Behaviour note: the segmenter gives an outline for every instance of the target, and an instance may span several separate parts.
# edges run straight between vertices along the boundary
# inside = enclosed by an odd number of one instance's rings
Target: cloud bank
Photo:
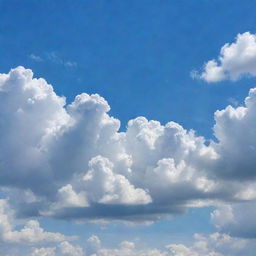
[[[243,107],[234,108],[230,106],[215,113],[215,125],[213,129],[216,140],[206,146],[204,138],[196,135],[193,130],[188,131],[174,121],[163,125],[156,121],[149,121],[143,116],[129,121],[125,132],[119,132],[120,121],[108,115],[110,107],[105,99],[96,94],[90,95],[83,93],[77,96],[73,102],[67,105],[64,97],[57,96],[52,87],[43,79],[35,79],[31,70],[19,67],[0,75],[0,184],[4,195],[17,200],[10,200],[18,215],[23,217],[40,216],[50,216],[69,219],[95,219],[135,221],[153,221],[171,214],[181,214],[188,208],[214,204],[215,201],[229,202],[255,199],[255,161],[256,157],[255,124],[256,89],[251,89]]]
[[[236,238],[224,233],[214,233],[207,235],[195,234],[190,245],[179,243],[171,243],[162,248],[155,248],[130,241],[124,241],[115,247],[106,247],[99,237],[94,235],[83,241],[78,244],[77,237],[68,237],[59,233],[48,232],[41,228],[39,222],[34,220],[30,220],[25,223],[23,227],[19,229],[15,223],[17,221],[7,200],[1,199],[0,202],[0,251],[1,255],[6,255],[18,256],[22,255],[35,256],[120,256],[207,256],[231,256],[250,255],[255,252],[256,247],[255,239],[250,239]],[[225,208],[214,211],[213,216],[219,224],[224,222],[217,219],[223,218],[222,213],[218,212]],[[227,216],[224,211],[224,219],[228,220]]]
[[[110,248],[103,246],[101,240],[95,235],[92,236],[84,242],[83,247],[71,243],[67,241],[62,242],[57,244],[53,247],[30,247],[27,251],[29,256],[83,256],[87,255],[92,256],[192,256],[231,256],[250,255],[255,252],[255,240],[248,240],[237,238],[233,238],[227,234],[213,233],[209,235],[196,234],[194,235],[192,244],[189,246],[185,244],[172,243],[168,244],[163,248],[152,248],[144,246],[143,247],[131,241],[123,241],[118,246]],[[12,254],[15,256],[19,254]]]
[[[255,123],[256,89],[251,89],[242,106],[236,108],[229,106],[214,113],[215,123],[213,128],[215,140],[207,144],[202,136],[198,136],[193,130],[188,131],[174,121],[165,124],[139,117],[129,121],[125,132],[119,132],[120,121],[108,114],[110,107],[105,99],[96,94],[90,95],[85,93],[78,95],[72,103],[66,105],[65,98],[56,95],[52,87],[43,79],[35,79],[31,70],[19,66],[6,74],[0,74],[0,176],[1,196],[7,199],[0,199],[0,252],[4,255],[19,255],[21,250],[25,255],[38,256],[60,256],[64,255],[77,256],[87,255],[100,256],[116,255],[121,256],[145,255],[158,256],[184,256],[188,255],[205,256],[241,255],[255,251],[255,228],[253,222],[256,197],[255,189],[256,129]],[[142,248],[130,241],[125,241],[116,248],[105,248],[98,237],[93,236],[82,246],[63,234],[48,232],[43,229],[38,222],[30,217],[47,216],[64,219],[101,220],[117,220],[135,222],[149,222],[173,215],[182,214],[190,207],[202,207],[206,205],[212,205],[217,207],[212,213],[212,220],[219,232],[209,235],[195,234],[193,245],[177,244],[167,245],[165,249]],[[31,218],[21,228],[17,228],[15,216]],[[252,211],[243,211],[245,206]]]

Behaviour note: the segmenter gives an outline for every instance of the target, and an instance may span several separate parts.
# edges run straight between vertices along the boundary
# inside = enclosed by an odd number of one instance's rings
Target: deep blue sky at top
[[[230,97],[240,101],[246,96],[248,89],[256,85],[255,79],[245,79],[235,83],[225,81],[217,84],[210,84],[190,78],[190,72],[194,69],[200,69],[207,60],[217,57],[220,47],[227,42],[232,42],[237,34],[247,31],[256,32],[255,0],[93,0],[0,0],[0,73],[8,72],[10,68],[22,65],[33,70],[36,77],[43,77],[54,86],[56,92],[67,97],[68,102],[72,101],[75,95],[82,92],[93,93],[98,93],[107,99],[112,109],[111,114],[121,120],[124,128],[129,119],[142,115],[150,119],[158,120],[164,123],[171,120],[179,122],[186,128],[194,128],[198,134],[211,138],[213,121],[213,112],[227,105]],[[44,61],[36,61],[29,58],[30,53],[41,57]],[[62,62],[77,62],[76,66],[64,66]],[[57,56],[58,60],[51,60],[50,55]]]

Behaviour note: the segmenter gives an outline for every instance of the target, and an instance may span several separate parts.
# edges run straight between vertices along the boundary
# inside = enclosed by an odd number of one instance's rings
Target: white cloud
[[[256,177],[255,169],[256,163],[256,143],[255,139],[256,129],[255,123],[256,119],[256,89],[251,89],[248,96],[245,100],[244,106],[235,108],[230,106],[220,111],[216,111],[215,118],[216,123],[214,127],[214,134],[218,140],[218,143],[212,143],[211,145],[219,156],[218,162],[217,160],[214,168],[215,173],[227,179],[242,180],[249,180]],[[253,197],[246,199],[251,199],[255,198],[255,193],[249,193]],[[246,190],[249,194],[248,187],[246,187]]]
[[[245,75],[256,76],[256,35],[248,32],[244,32],[246,33],[236,35],[236,41],[230,44],[228,43],[223,46],[220,51],[220,54],[217,61],[214,59],[209,61],[205,64],[203,72],[201,74],[195,73],[193,77],[198,77],[210,83],[213,82],[217,82],[228,79],[235,81]]]
[[[14,251],[12,247],[7,248],[3,255],[8,255],[17,256],[21,255],[42,256],[83,256],[87,255],[92,256],[229,256],[252,255],[255,251],[256,248],[254,239],[250,239],[234,238],[226,234],[217,233],[207,235],[195,234],[193,239],[189,245],[176,243],[171,243],[161,248],[155,248],[149,247],[144,244],[137,243],[129,241],[123,241],[116,247],[111,247],[111,248],[103,246],[100,239],[94,235],[87,240],[84,248],[66,241],[60,243],[56,243],[53,247],[41,247],[37,248],[29,246],[23,245],[23,247],[16,247],[19,249]],[[97,246],[89,246],[93,244]]]
[[[72,245],[72,244],[66,241],[62,242],[61,242],[59,246],[61,252],[63,256],[82,256],[84,255],[83,250],[81,247]]]
[[[164,249],[148,248],[143,248],[135,243],[128,241],[124,241],[116,248],[106,248],[102,246],[92,251],[90,255],[97,256],[233,256],[248,255],[255,251],[255,240],[247,240],[239,238],[233,238],[226,234],[217,233],[213,233],[208,235],[196,234],[194,236],[194,240],[192,245],[188,246],[184,244],[172,244],[166,245]]]
[[[1,104],[9,107],[1,108],[0,114],[4,122],[0,124],[1,133],[0,140],[5,146],[1,153],[1,179],[4,186],[12,186],[31,191],[41,203],[34,204],[41,212],[47,212],[47,204],[55,209],[77,207],[89,208],[92,203],[105,204],[143,205],[151,203],[150,189],[152,186],[143,182],[146,176],[149,183],[155,174],[152,170],[165,158],[173,159],[173,168],[192,169],[196,166],[187,166],[187,162],[193,163],[193,159],[210,159],[214,157],[214,152],[205,146],[203,138],[194,136],[193,132],[188,132],[176,123],[168,123],[165,127],[154,121],[147,121],[144,117],[129,121],[127,133],[118,132],[120,122],[107,114],[110,108],[107,102],[98,95],[88,95],[84,93],[77,96],[74,102],[65,107],[65,99],[56,95],[51,87],[42,79],[32,79],[32,71],[19,67],[7,75],[1,75]],[[206,191],[202,182],[193,189],[202,193]],[[175,182],[177,186],[184,183],[184,179],[177,179]],[[137,215],[135,208],[132,215]],[[166,184],[172,186],[172,181]],[[191,187],[194,181],[190,180]],[[187,195],[191,194],[189,190]]]
[[[18,230],[14,230],[13,219],[13,210],[9,206],[8,202],[2,198],[0,201],[0,237],[3,242],[10,243],[32,244],[45,243],[58,242],[69,239],[63,235],[59,233],[53,233],[44,231],[40,226],[38,221],[34,220],[29,220],[22,229]]]
[[[86,256],[84,255],[93,256],[229,256],[252,255],[255,251],[256,248],[254,239],[248,239],[234,238],[226,234],[222,234],[216,232],[208,235],[196,234],[195,233],[190,245],[179,243],[171,243],[161,248],[152,248],[140,243],[129,241],[124,241],[115,247],[107,247],[103,246],[101,240],[95,235],[91,236],[86,242],[84,248],[66,241],[60,243],[56,243],[53,247],[41,247],[37,248],[29,246],[25,247],[19,247],[19,251],[15,251],[10,247],[6,250],[4,255],[8,255],[17,256],[21,255],[42,256]],[[90,246],[95,245],[97,246]]]
[[[43,248],[34,248],[32,252],[31,256],[53,256],[57,255],[55,253],[56,248],[47,248],[41,247]]]
[[[76,239],[77,237],[66,236],[60,233],[54,232],[47,232],[42,228],[37,220],[28,220],[22,228],[18,228],[17,224],[18,222],[20,227],[21,221],[15,218],[13,209],[10,208],[8,201],[4,199],[0,199],[0,251],[1,255],[10,256],[8,255],[17,256],[23,255],[40,256],[54,256],[58,255],[63,256],[82,256],[83,252],[81,248],[77,246],[70,243],[69,241]],[[37,248],[34,246],[42,246],[46,246]]]
[[[98,251],[99,249],[100,251],[101,245],[101,241],[98,236],[94,235],[93,235],[87,239],[86,244],[86,250],[87,254],[91,255],[92,254]]]
[[[72,68],[77,66],[77,62],[68,60],[65,60],[59,56],[56,52],[49,52],[46,54],[46,58],[50,61],[56,64],[62,65],[66,67]]]
[[[187,246],[183,244],[171,244],[166,247],[170,250],[172,256],[192,256],[190,255],[197,256],[232,256],[245,255],[253,252],[255,249],[254,241],[248,241],[244,239],[237,238],[233,238],[226,234],[217,233],[213,233],[209,235],[195,234],[194,237],[195,240],[192,246]]]
[[[256,212],[256,201],[254,200],[252,201],[243,202],[227,205],[221,205],[215,210],[211,213],[212,220],[215,225],[221,232],[225,232],[230,234],[233,236],[248,238],[256,238],[256,225],[254,220]]]
[[[251,89],[244,106],[235,108],[230,106],[223,110],[216,112],[214,131],[217,141],[206,145],[204,138],[199,136],[193,131],[188,131],[174,121],[162,126],[158,121],[149,121],[143,116],[129,121],[126,132],[119,132],[120,121],[108,115],[110,107],[105,99],[96,94],[90,95],[83,93],[77,96],[72,104],[66,105],[65,98],[56,95],[51,85],[42,79],[35,79],[31,70],[18,67],[9,73],[0,75],[0,145],[5,145],[0,148],[0,184],[5,195],[20,200],[9,200],[20,216],[52,215],[58,218],[115,219],[133,221],[152,221],[167,215],[183,213],[189,207],[211,204],[216,201],[247,200],[256,198],[254,177],[256,178],[254,170],[256,156],[255,123],[256,89]],[[243,178],[243,183],[239,182]]]
[[[82,181],[84,188],[87,192],[88,197],[91,199],[90,201],[101,203],[122,204],[147,204],[152,201],[150,197],[144,190],[139,188],[135,188],[123,175],[113,173],[113,164],[106,158],[100,157],[102,156],[98,156],[90,160],[89,165],[89,170],[84,176]]]
[[[211,82],[218,82],[223,80],[226,79],[226,75],[222,67],[218,65],[218,64],[215,60],[211,60],[207,62],[204,67],[204,71],[199,77],[204,80],[210,83]],[[198,73],[195,77],[197,78],[198,77]]]
[[[122,241],[118,247],[119,248],[106,248],[102,247],[95,251],[92,255],[95,256],[167,256],[166,252],[161,251],[157,249],[137,249],[135,243],[128,241]]]
[[[28,243],[32,244],[39,243],[56,242],[61,241],[66,239],[65,236],[59,233],[55,233],[45,232],[40,226],[37,220],[31,220],[26,223],[26,224],[23,229],[22,229],[18,231],[14,231],[8,232],[4,234],[4,240],[7,242],[24,243]]]
[[[33,54],[31,54],[30,53],[29,58],[37,62],[42,62],[43,60],[40,56]]]
[[[77,62],[69,60],[66,60],[62,58],[55,52],[49,52],[42,56],[41,56],[33,54],[34,53],[29,54],[29,56],[27,57],[36,62],[42,62],[46,61],[69,68],[74,68],[78,66]]]

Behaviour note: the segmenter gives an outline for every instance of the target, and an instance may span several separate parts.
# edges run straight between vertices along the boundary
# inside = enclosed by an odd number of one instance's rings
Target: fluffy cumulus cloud
[[[247,255],[251,255],[255,250],[255,240],[247,240],[239,238],[234,238],[226,234],[222,234],[217,232],[209,235],[205,235],[197,234],[194,235],[194,242],[191,246],[187,246],[183,244],[171,244],[166,246],[167,250],[168,248],[171,256],[192,256],[190,255],[197,256],[232,256]]]
[[[215,117],[216,123],[214,127],[214,134],[219,142],[217,143],[212,143],[212,145],[219,157],[214,170],[216,174],[229,179],[245,180],[252,179],[256,177],[255,167],[256,163],[255,159],[256,145],[255,137],[256,131],[255,123],[256,119],[256,89],[254,88],[249,91],[248,97],[246,97],[244,106],[234,108],[229,105],[226,109],[215,112]],[[246,187],[240,194],[244,199],[250,199],[255,196],[255,185],[251,183],[251,186]]]
[[[155,121],[149,121],[141,117],[130,121],[126,133],[118,132],[121,122],[107,114],[110,108],[107,102],[98,95],[89,95],[84,93],[76,97],[73,103],[66,105],[64,98],[56,95],[51,85],[42,79],[35,79],[31,70],[19,67],[0,76],[1,118],[0,128],[2,132],[0,137],[1,149],[1,184],[5,192],[11,190],[10,195],[19,196],[21,202],[17,208],[29,209],[23,215],[56,214],[74,217],[75,214],[90,218],[104,211],[107,215],[102,218],[111,217],[115,213],[117,218],[122,217],[122,209],[117,206],[122,205],[127,208],[128,215],[138,215],[142,212],[151,214],[155,208],[152,204],[158,201],[165,201],[166,191],[173,186],[177,189],[168,200],[170,205],[176,196],[179,189],[189,186],[187,190],[181,197],[184,201],[200,197],[202,193],[211,193],[215,188],[208,188],[208,183],[215,187],[203,174],[200,178],[196,177],[194,159],[210,159],[214,157],[214,153],[204,145],[204,138],[196,137],[193,132],[188,132],[176,123],[168,123],[165,127]],[[165,176],[165,191],[160,191],[160,185],[153,181],[161,175]],[[174,204],[173,211],[181,211],[176,209]]]
[[[61,254],[63,255],[70,256],[83,256],[84,254],[83,249],[81,247],[73,245],[67,241],[63,241],[59,246]]]
[[[147,256],[145,255],[152,256],[163,256],[167,255],[166,252],[156,249],[140,249],[136,247],[135,243],[127,241],[124,241],[120,243],[120,245],[116,248],[106,248],[102,247],[95,251],[92,255],[95,256],[141,256]]]
[[[213,82],[217,82],[228,79],[233,80],[233,81],[238,79],[242,76],[248,75],[252,76],[256,76],[256,35],[248,32],[244,32],[246,33],[236,35],[236,41],[230,44],[228,43],[223,46],[220,51],[220,54],[217,60],[214,59],[209,61],[205,64],[203,72],[199,75],[197,72],[193,72],[193,76],[198,77],[210,83]]]
[[[68,239],[63,235],[59,233],[53,233],[44,231],[40,226],[39,222],[35,220],[30,220],[25,224],[23,228],[19,230],[15,229],[15,225],[13,223],[13,211],[10,207],[7,201],[1,198],[0,203],[0,237],[1,241],[8,243],[35,244],[41,243],[58,242]]]
[[[222,234],[216,232],[208,235],[196,234],[194,236],[192,244],[190,246],[183,244],[177,244],[171,243],[160,249],[146,247],[142,247],[136,243],[129,241],[124,241],[120,243],[118,247],[114,248],[107,248],[101,245],[101,241],[97,236],[93,236],[87,240],[87,250],[87,254],[91,256],[228,256],[251,255],[255,250],[255,240],[247,240],[239,238],[233,238],[226,234]],[[97,245],[93,250],[88,248],[92,248],[89,244],[94,244],[97,239]]]
[[[188,207],[197,207],[219,201],[228,201],[251,200],[256,199],[254,178],[256,177],[254,169],[256,156],[255,123],[256,89],[251,89],[243,107],[234,108],[230,106],[215,113],[214,134],[217,140],[206,145],[204,138],[174,122],[163,125],[156,121],[150,121],[142,116],[129,121],[125,132],[119,132],[120,121],[108,115],[110,107],[105,99],[96,94],[90,95],[83,93],[77,96],[72,103],[66,105],[65,98],[56,95],[52,87],[43,79],[35,79],[31,70],[19,67],[0,75],[0,154],[0,184],[3,195],[8,196],[12,205],[20,217],[29,217],[46,215],[58,218],[83,219],[116,219],[128,221],[152,221],[167,215],[183,213]],[[25,229],[36,229],[37,223],[31,222]]]
[[[29,244],[23,244],[19,248],[17,244],[13,244],[12,247],[8,247],[3,251],[1,246],[1,255],[7,256],[8,255],[16,256],[20,255],[39,256],[116,256],[193,256],[229,256],[252,255],[255,251],[256,248],[254,239],[249,239],[235,238],[225,234],[216,232],[208,235],[195,234],[190,245],[179,243],[170,243],[161,248],[155,248],[130,241],[124,241],[114,247],[109,247],[103,246],[99,237],[92,235],[87,241],[83,242],[81,246],[75,244],[67,241],[49,243],[42,247],[35,244],[33,246]]]
[[[93,201],[101,203],[110,203],[115,204],[119,203],[128,204],[147,204],[151,202],[151,198],[143,189],[137,188],[130,184],[129,180],[122,175],[113,173],[113,164],[106,158],[99,156],[98,157],[92,158],[89,163],[89,169],[83,178],[83,182],[89,198]]]
[[[125,132],[119,132],[120,122],[108,114],[110,108],[106,100],[98,95],[83,94],[76,96],[75,101],[67,105],[64,97],[59,97],[45,80],[33,78],[32,71],[19,66],[6,74],[0,74],[0,178],[1,196],[7,198],[0,200],[0,254],[5,255],[20,255],[21,250],[24,255],[41,256],[81,256],[85,255],[102,256],[115,255],[122,256],[186,256],[190,255],[201,256],[246,255],[255,249],[255,228],[252,224],[255,213],[256,187],[256,156],[255,123],[256,89],[251,89],[243,105],[236,108],[230,106],[215,113],[215,124],[213,128],[215,140],[206,145],[204,138],[174,122],[163,125],[158,122],[139,117],[129,121]],[[116,248],[105,248],[97,236],[90,237],[83,245],[60,233],[47,232],[31,217],[50,216],[57,218],[138,221],[153,221],[171,214],[180,214],[190,207],[198,207],[211,204],[217,206],[212,215],[212,220],[220,232],[210,235],[196,235],[193,245],[175,244],[170,243],[163,249],[142,248],[132,242],[125,241]],[[19,228],[16,223],[15,216],[31,218]],[[252,210],[244,212],[244,206]]]
[[[15,217],[13,209],[10,206],[7,200],[1,198],[0,203],[0,254],[6,256],[13,255],[18,256],[22,255],[41,256],[55,256],[56,247],[57,245],[57,253],[58,250],[63,252],[63,255],[69,255],[73,256],[82,255],[82,249],[80,249],[80,254],[78,254],[80,248],[71,244],[70,241],[76,239],[76,237],[69,237],[59,233],[47,232],[42,228],[37,220],[30,220],[26,222],[22,228],[18,228],[17,224],[17,220]],[[38,246],[48,246],[46,247],[37,247]],[[50,246],[56,246],[54,247],[48,247]]]
[[[55,253],[55,248],[47,248],[41,247],[43,248],[37,248],[33,249],[32,254],[31,252],[31,256],[53,256],[57,255]]]

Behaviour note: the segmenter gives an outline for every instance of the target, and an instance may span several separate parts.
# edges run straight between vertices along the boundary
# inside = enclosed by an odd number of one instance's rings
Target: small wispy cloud
[[[77,67],[77,62],[69,60],[66,60],[60,57],[57,53],[53,51],[54,52],[50,52],[46,53],[44,57],[31,53],[28,57],[32,60],[36,62],[40,62],[49,61],[56,64],[61,65],[66,67],[71,68]]]
[[[77,65],[77,63],[75,61],[65,60],[59,56],[56,52],[50,52],[48,53],[47,54],[47,59],[54,63],[65,66],[66,67],[76,67]]]
[[[33,54],[31,54],[30,53],[29,58],[37,62],[42,62],[43,60],[40,56]]]
[[[231,97],[227,99],[228,103],[235,107],[237,107],[239,105],[239,101],[236,99],[232,97]]]
[[[76,67],[77,65],[77,63],[76,62],[68,61],[64,63],[65,66],[70,67]]]
[[[191,71],[190,74],[190,75],[192,79],[196,79],[200,78],[200,73],[196,70],[195,69]]]

